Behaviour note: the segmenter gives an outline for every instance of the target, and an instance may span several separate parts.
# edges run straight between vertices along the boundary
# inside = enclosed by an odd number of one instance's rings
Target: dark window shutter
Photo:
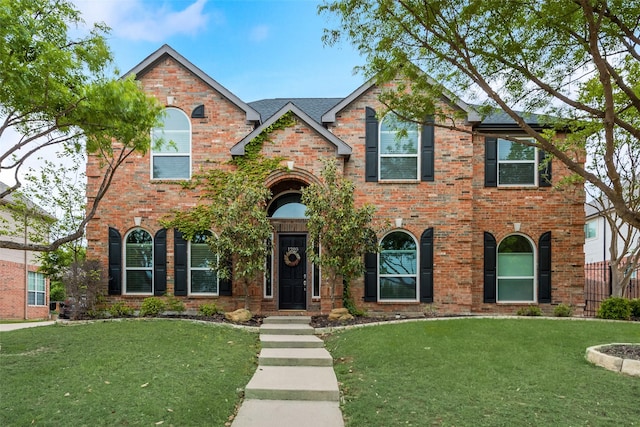
[[[549,231],[544,233],[540,236],[539,243],[538,277],[538,303],[552,303],[551,292],[551,232]]]
[[[433,302],[433,241],[434,229],[430,228],[423,232],[420,241],[420,302],[427,303]]]
[[[120,233],[115,229],[110,227],[108,231],[108,272],[109,276],[108,285],[108,295],[122,295],[122,241]]]
[[[376,253],[366,253],[365,258],[364,297],[364,301],[369,302],[373,302],[377,301],[377,265],[378,259]]]
[[[425,125],[422,127],[421,140],[421,181],[434,181],[434,126],[432,125]]]
[[[497,246],[495,238],[490,232],[484,232],[484,303],[496,303],[496,258],[497,254],[496,252]]]
[[[153,274],[154,286],[154,296],[163,296],[166,292],[167,279],[166,262],[166,247],[167,233],[166,229],[161,229],[155,234],[154,241],[154,252],[153,256],[154,260],[154,270]]]
[[[547,156],[544,151],[540,150],[539,153],[539,160],[540,164],[539,173],[539,179],[538,181],[539,187],[552,187],[552,161],[550,160],[546,165],[542,166],[544,163]]]
[[[187,289],[188,260],[187,253],[187,248],[188,242],[183,237],[183,233],[174,228],[174,296],[185,296],[188,294]]]
[[[497,187],[498,173],[498,161],[497,138],[493,137],[485,137],[485,187]]]
[[[232,296],[232,281],[233,263],[231,259],[228,259],[221,262],[226,262],[227,268],[229,272],[230,278],[220,279],[219,282],[219,295],[224,296]]]
[[[375,110],[369,107],[366,107],[365,122],[365,144],[366,148],[365,155],[365,178],[366,182],[378,182],[378,122]]]

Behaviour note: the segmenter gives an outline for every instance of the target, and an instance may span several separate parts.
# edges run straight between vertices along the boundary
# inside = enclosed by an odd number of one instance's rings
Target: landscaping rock
[[[345,321],[352,320],[353,316],[348,312],[348,309],[344,308],[339,308],[337,309],[333,309],[329,315],[328,318],[329,321]]]
[[[252,319],[252,315],[250,311],[245,309],[239,309],[232,312],[225,313],[225,318],[230,321],[237,323],[241,323],[246,322]]]

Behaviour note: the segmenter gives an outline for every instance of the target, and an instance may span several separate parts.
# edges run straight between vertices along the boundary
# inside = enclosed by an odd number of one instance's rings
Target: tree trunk
[[[617,297],[623,297],[626,293],[626,291],[630,281],[630,274],[626,274],[627,265],[623,263],[616,261],[611,261],[611,282],[612,296]]]

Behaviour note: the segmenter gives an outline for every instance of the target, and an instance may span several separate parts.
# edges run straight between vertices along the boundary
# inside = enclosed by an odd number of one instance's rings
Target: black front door
[[[306,235],[282,235],[279,239],[279,309],[306,309],[306,267],[307,263],[306,254]]]

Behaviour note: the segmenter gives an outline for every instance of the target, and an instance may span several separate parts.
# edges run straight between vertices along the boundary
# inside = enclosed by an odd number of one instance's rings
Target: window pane
[[[153,153],[190,153],[190,132],[180,131],[159,130],[157,129],[153,131]]]
[[[397,132],[381,132],[380,137],[380,154],[417,154],[418,150],[418,131],[409,131],[406,136],[398,137]]]
[[[28,291],[35,291],[36,289],[36,282],[35,273],[33,272],[28,272]]]
[[[28,305],[35,305],[36,297],[36,293],[34,292],[28,292]]]
[[[380,277],[380,299],[407,299],[416,300],[416,277]]]
[[[137,292],[142,293],[151,293],[152,289],[152,274],[151,270],[128,270],[126,273],[126,288],[128,293],[133,293]]]
[[[498,279],[498,301],[533,301],[534,297],[533,292],[534,292],[533,279]]]
[[[535,175],[536,169],[534,163],[499,163],[499,184],[504,185],[531,185],[535,184]]]
[[[499,160],[528,160],[535,161],[535,147],[528,146],[521,144],[502,139],[498,139],[498,152]]]
[[[498,254],[498,276],[533,276],[534,273],[533,268],[533,253],[507,253],[507,254]]]
[[[139,244],[135,243],[127,243],[126,248],[126,267],[132,267],[141,268],[152,267],[152,244],[150,243]]]
[[[191,293],[217,293],[218,289],[217,284],[217,273],[212,270],[191,270]]]
[[[417,157],[382,157],[380,160],[380,178],[389,180],[394,179],[417,179]]]
[[[215,266],[215,255],[211,251],[208,245],[200,243],[196,244],[192,243],[191,246],[191,267],[209,268],[210,267]]]
[[[304,204],[298,203],[289,203],[281,206],[273,213],[272,218],[307,218],[306,213],[307,208]]]
[[[153,178],[166,179],[186,179],[190,178],[190,156],[163,156],[155,155],[153,158]]]
[[[190,130],[189,120],[185,113],[180,110],[176,108],[167,108],[164,112],[163,121],[165,129],[178,130]]]
[[[37,293],[36,294],[36,305],[45,305],[45,293],[39,292]]]
[[[407,274],[416,274],[416,255],[415,251],[411,252],[403,251],[385,251],[380,254],[380,274],[406,275]]]

